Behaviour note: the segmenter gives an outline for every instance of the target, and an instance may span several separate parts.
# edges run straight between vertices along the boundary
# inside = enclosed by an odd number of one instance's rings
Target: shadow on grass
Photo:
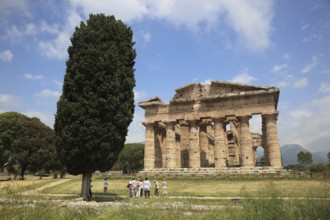
[[[107,194],[101,193],[94,193],[93,195],[93,199],[91,200],[98,202],[108,202],[121,201],[124,199],[118,195],[119,194],[109,193],[105,193]]]

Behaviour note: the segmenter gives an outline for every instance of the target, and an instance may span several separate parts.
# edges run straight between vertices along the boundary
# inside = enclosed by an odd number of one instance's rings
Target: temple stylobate
[[[277,107],[279,96],[279,89],[272,87],[267,87],[219,81],[211,81],[211,84],[190,84],[177,89],[175,94],[169,104],[163,103],[157,96],[139,103],[139,106],[145,110],[145,119],[143,124],[146,128],[145,141],[144,172],[160,168],[217,168],[221,169],[231,167],[248,168],[255,167],[257,159],[256,149],[261,146],[264,150],[264,167],[282,168],[277,127],[276,123],[278,115]],[[251,132],[249,122],[253,115],[260,115],[262,119],[262,134]]]

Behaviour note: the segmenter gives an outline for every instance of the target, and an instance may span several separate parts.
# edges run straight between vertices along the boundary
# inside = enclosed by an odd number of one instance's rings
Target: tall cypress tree
[[[68,172],[74,175],[83,174],[82,187],[81,193],[85,200],[89,200],[88,195],[92,173],[97,170],[106,171],[111,169],[124,145],[129,125],[133,119],[134,107],[134,94],[133,89],[135,85],[134,68],[136,54],[134,46],[132,29],[113,16],[107,16],[103,14],[91,15],[86,23],[82,22],[76,29],[71,39],[72,46],[68,48],[69,55],[63,87],[63,92],[57,104],[57,113],[55,119],[56,144],[60,159],[67,168]]]

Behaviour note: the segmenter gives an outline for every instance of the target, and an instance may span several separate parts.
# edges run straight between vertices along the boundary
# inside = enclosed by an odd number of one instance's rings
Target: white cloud
[[[38,46],[41,50],[42,55],[47,56],[45,57],[60,59],[65,59],[67,56],[67,49],[70,44],[70,39],[69,41],[70,35],[66,33],[60,33],[55,40],[56,41],[41,41]]]
[[[55,118],[54,114],[50,113],[44,113],[36,111],[27,111],[22,114],[29,116],[27,117],[35,117],[39,118],[42,122],[52,128],[53,128],[54,123],[55,119]]]
[[[302,42],[308,42],[317,41],[321,41],[322,37],[320,34],[313,34],[307,37],[303,38]]]
[[[29,2],[25,0],[1,0],[0,5],[0,23],[4,23],[8,21],[7,20],[13,13],[13,11],[18,12],[21,16],[28,17],[30,16],[30,13],[28,8]]]
[[[200,84],[211,84],[211,80],[209,79],[205,80]]]
[[[293,88],[301,88],[305,87],[308,83],[308,79],[306,78],[301,78],[303,79],[296,80],[293,84]]]
[[[26,26],[21,27],[15,26],[17,25],[12,25],[6,30],[6,34],[5,38],[9,39],[12,42],[18,44],[16,43],[20,43],[25,36],[34,36],[38,34],[39,32],[38,28],[35,24],[31,23],[28,23],[24,25]]]
[[[25,73],[24,76],[25,79],[34,80],[41,80],[45,78],[41,75],[39,73],[38,75],[34,75],[29,73]]]
[[[42,33],[55,34],[59,34],[60,32],[60,28],[58,24],[49,24],[44,21],[41,21],[40,26],[39,28]]]
[[[321,74],[326,75],[330,75],[330,69],[325,69],[321,71]]]
[[[239,83],[249,84],[255,81],[257,81],[257,78],[254,77],[248,74],[248,70],[246,69],[243,70],[243,71],[232,79],[230,81],[234,82]]]
[[[277,65],[273,66],[272,71],[274,73],[276,73],[284,71],[288,68],[288,64],[279,64],[281,65]]]
[[[306,66],[301,70],[301,73],[308,73],[318,64],[318,60],[317,56],[313,56],[312,58],[312,62],[308,64],[304,65]]]
[[[145,93],[144,92],[134,91],[134,96],[135,102],[139,102],[141,100],[145,98]]]
[[[289,82],[285,81],[281,81],[276,83],[275,82],[275,86],[280,88],[284,88],[289,86],[291,84]]]
[[[50,89],[46,89],[36,94],[36,95],[40,97],[58,97],[62,94],[60,92],[51,90]]]
[[[0,94],[0,106],[3,107],[9,107],[18,106],[20,102],[20,99],[14,95],[12,94]]]
[[[268,48],[270,43],[271,23],[273,15],[272,0],[256,1],[251,1],[247,2],[243,0],[231,1],[227,0],[223,1],[206,0],[202,2],[198,1],[183,0],[179,1],[173,0],[160,1],[146,0],[124,0],[120,1],[114,0],[70,0],[70,7],[67,14],[66,23],[54,41],[43,41],[38,43],[43,55],[52,58],[62,59],[66,58],[66,49],[70,44],[69,39],[75,26],[77,26],[81,20],[87,19],[90,13],[104,13],[108,15],[114,15],[125,22],[131,22],[143,19],[152,19],[165,20],[178,27],[183,26],[195,31],[204,26],[209,30],[221,28],[220,25],[228,25],[231,29],[235,31],[237,38],[246,49],[253,51],[262,51]],[[151,41],[151,36],[149,32],[144,32],[143,37],[146,42]]]
[[[11,51],[10,50],[6,50],[2,52],[0,52],[0,60],[4,61],[5,62],[9,62],[13,59],[13,55]]]
[[[126,143],[135,143],[144,142],[145,140],[145,128],[141,123],[143,122],[144,118],[144,112],[143,110],[139,110],[134,113],[134,117],[133,120],[128,129],[128,134],[126,139]]]
[[[329,83],[324,82],[323,81],[320,85],[319,91],[323,93],[330,93],[330,87]]]
[[[312,115],[312,113],[310,111],[306,110],[296,110],[294,111],[293,111],[289,113],[291,117],[296,118],[294,119],[298,119],[304,117],[311,117]]]
[[[330,135],[330,95],[327,95],[314,100],[309,100],[303,105],[298,107],[298,110],[291,111],[289,114],[280,115],[279,120],[279,125],[278,129],[280,134],[280,139],[281,145],[285,144],[294,143],[300,144],[313,152],[318,151],[329,151]]]
[[[291,56],[290,54],[286,53],[284,54],[283,55],[283,59],[286,60],[290,60]]]
[[[109,15],[115,15],[119,19],[126,21],[130,21],[136,19],[142,18],[143,16],[148,14],[147,4],[145,0],[123,0],[119,1],[115,0],[100,0],[96,1],[90,0],[69,0],[73,11],[81,11],[86,19],[90,13],[96,14],[97,13],[105,13]]]
[[[61,87],[62,89],[63,83],[57,80],[53,80],[53,82],[52,80],[53,84],[57,85],[60,89]]]
[[[223,1],[228,14],[228,20],[232,27],[236,32],[243,43],[249,50],[256,51],[262,51],[268,48],[270,41],[271,25],[271,21],[273,16],[272,7],[272,1],[233,1],[227,0],[229,1]]]
[[[308,23],[304,23],[301,27],[301,30],[303,30],[309,27],[309,24]]]
[[[65,25],[60,29],[61,28],[56,29],[57,34],[55,39],[54,40],[50,40],[44,41],[39,42],[38,46],[42,54],[43,55],[49,58],[60,59],[65,59],[67,56],[67,49],[71,43],[70,42],[70,38],[76,26],[80,25],[79,24],[83,19],[79,14],[79,10],[83,8],[77,8],[76,10],[72,9],[68,9]],[[97,5],[100,3],[98,3],[93,2]],[[99,13],[103,11],[103,10],[100,11],[96,13]]]
[[[142,32],[142,37],[145,42],[150,42],[151,40],[151,35],[149,31],[144,31],[146,32]]]

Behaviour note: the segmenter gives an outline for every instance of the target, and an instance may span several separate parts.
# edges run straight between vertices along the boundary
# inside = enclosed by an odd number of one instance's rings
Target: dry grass
[[[274,180],[236,180],[202,179],[188,179],[184,180],[174,179],[168,179],[168,196],[185,196],[208,197],[229,197],[240,196],[242,188],[243,189],[256,197],[258,191],[271,181],[283,197],[299,197],[305,195],[307,191],[315,190],[323,191],[322,182],[318,180]],[[34,189],[59,180],[48,178],[46,179],[35,179],[4,181],[0,181],[0,194],[5,194],[8,189],[12,192],[20,192],[31,189]],[[69,181],[50,187],[44,189],[41,193],[54,194],[69,194],[76,195],[80,193],[81,187],[81,176],[67,176]],[[108,193],[126,197],[128,193],[127,185],[130,179],[129,178],[123,179],[108,178],[109,186]],[[93,193],[98,194],[103,194],[103,179],[93,177]],[[152,183],[151,195],[153,195],[154,188]],[[160,187],[163,179],[158,179]],[[153,183],[154,178],[150,177],[150,181]],[[160,196],[161,194],[161,187],[160,189]]]

